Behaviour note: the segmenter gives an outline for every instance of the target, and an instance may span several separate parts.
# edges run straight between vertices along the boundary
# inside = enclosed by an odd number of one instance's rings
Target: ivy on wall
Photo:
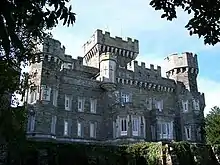
[[[192,144],[185,142],[176,142],[165,144],[160,142],[156,143],[145,142],[128,145],[119,145],[121,146],[90,144],[79,143],[63,144],[59,144],[55,142],[38,142],[28,141],[24,150],[19,153],[19,158],[18,156],[11,160],[9,164],[32,165],[88,165],[159,165],[166,164],[168,155],[170,155],[173,165],[177,164],[182,165],[205,165],[207,164],[218,165],[217,161],[212,150],[211,146],[203,145]],[[216,151],[219,151],[219,147],[216,147]],[[169,151],[168,153],[164,151]]]

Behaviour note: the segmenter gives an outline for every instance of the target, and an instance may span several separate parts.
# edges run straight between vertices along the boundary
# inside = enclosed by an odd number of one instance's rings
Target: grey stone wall
[[[203,112],[205,105],[204,95],[197,91],[197,80],[196,82],[197,71],[188,70],[193,74],[182,72],[175,72],[176,67],[193,67],[198,70],[196,56],[188,55],[182,57],[188,61],[181,65],[174,63],[168,72],[172,72],[172,79],[161,77],[161,67],[158,65],[156,69],[152,64],[147,68],[143,62],[139,65],[137,61],[131,61],[125,59],[126,65],[122,67],[119,60],[116,72],[116,88],[112,91],[107,91],[99,86],[103,83],[95,79],[100,71],[96,64],[92,67],[83,65],[83,58],[72,59],[70,55],[64,55],[65,48],[61,48],[55,52],[51,49],[46,49],[56,55],[45,53],[39,57],[43,62],[34,61],[31,71],[40,70],[36,81],[38,85],[46,85],[51,88],[50,101],[44,101],[39,98],[35,104],[29,105],[29,109],[34,110],[36,120],[35,125],[34,133],[42,135],[52,138],[51,129],[52,116],[57,116],[55,139],[78,140],[88,140],[102,141],[117,140],[114,136],[115,132],[113,124],[117,119],[118,116],[129,116],[129,119],[132,115],[143,116],[145,124],[144,131],[146,138],[142,135],[138,137],[132,137],[131,130],[129,126],[128,133],[125,138],[136,140],[153,141],[158,141],[159,135],[157,128],[159,122],[169,122],[173,121],[173,140],[186,140],[185,129],[186,124],[191,126],[191,137],[190,141],[199,141],[196,132],[198,126],[200,126],[204,119]],[[118,43],[119,47],[128,49],[134,46],[133,50],[138,53],[138,42],[129,40],[125,42],[120,39],[109,38],[112,44]],[[89,133],[89,126],[90,122],[96,122],[96,138],[90,138]],[[122,92],[127,93],[130,97],[130,101],[122,105],[118,97]],[[91,97],[97,99],[96,114],[90,112],[90,101]],[[83,97],[85,100],[83,112],[78,112],[78,97]],[[69,129],[70,133],[68,137],[64,137],[64,120],[69,121]],[[77,138],[77,121],[82,122],[82,131],[83,137]],[[65,94],[72,98],[70,103],[71,107],[69,111],[65,109]],[[57,107],[53,105],[53,91],[54,87],[58,89]],[[155,100],[163,100],[163,107],[161,112],[154,105]],[[200,111],[195,111],[193,107],[193,99],[199,100],[200,107]],[[183,109],[182,100],[188,100],[188,111],[184,113]],[[149,110],[146,99],[152,98],[152,109]],[[72,65],[69,69],[61,67],[65,64]],[[94,55],[90,61],[97,60]],[[61,43],[55,42],[58,46],[59,48]],[[121,60],[126,57],[117,57]],[[87,63],[89,57],[85,56],[84,59],[87,58]],[[102,34],[98,30],[98,35]],[[96,54],[100,51],[96,49]],[[132,125],[129,121],[128,126]],[[190,86],[189,90],[186,86]]]

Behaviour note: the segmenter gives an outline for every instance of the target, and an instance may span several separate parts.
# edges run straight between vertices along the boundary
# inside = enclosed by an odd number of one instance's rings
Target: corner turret
[[[183,82],[183,83],[188,90],[194,92],[198,92],[197,81],[197,77],[199,70],[198,66],[197,55],[192,53],[186,52],[185,53],[179,54],[173,54],[169,56],[166,58],[165,59],[167,63],[167,69],[166,74],[168,79],[169,78],[173,79],[176,81],[178,81]]]
[[[101,87],[106,90],[109,91],[114,90],[116,87],[116,74],[117,58],[113,53],[107,52],[106,53],[102,53],[100,56],[100,76],[99,78],[102,83],[101,82]]]

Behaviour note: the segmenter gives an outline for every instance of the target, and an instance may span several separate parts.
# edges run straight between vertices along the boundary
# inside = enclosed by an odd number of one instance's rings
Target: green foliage
[[[181,165],[193,165],[194,163],[194,159],[191,153],[190,144],[187,142],[174,142],[172,146],[174,150],[173,152],[177,155],[178,160],[180,164]]]
[[[159,164],[159,161],[161,157],[162,145],[161,143],[149,143],[145,142],[143,143],[139,143],[129,146],[128,145],[127,152],[130,154],[134,157],[138,158],[139,157],[144,157],[148,165],[154,165]]]
[[[176,18],[177,18],[177,9],[180,8],[186,12],[190,15],[190,13],[192,17],[189,21],[185,27],[189,30],[190,35],[196,34],[200,37],[204,37],[204,43],[206,44],[210,44],[214,45],[220,41],[220,30],[219,32],[220,24],[219,20],[220,18],[220,12],[219,10],[220,6],[220,2],[217,0],[212,1],[204,0],[191,1],[187,0],[151,0],[150,5],[156,10],[160,10],[164,11],[160,18],[165,18],[170,21],[171,21]]]
[[[0,130],[1,136],[5,136],[5,140],[8,142],[14,141],[13,135],[16,135],[18,125],[14,124],[10,124],[10,122],[22,123],[23,119],[16,118],[15,112],[11,111],[10,104],[10,99],[11,95],[15,92],[23,95],[29,84],[28,82],[29,76],[24,73],[21,74],[20,65],[26,65],[28,60],[32,58],[35,54],[39,53],[38,44],[42,42],[44,38],[52,35],[48,32],[57,25],[59,21],[63,21],[63,25],[72,25],[75,21],[75,13],[72,12],[72,6],[67,7],[68,0],[17,0],[12,1],[10,0],[1,0],[0,3],[0,74],[0,118],[2,119],[0,122]],[[20,75],[22,80],[20,82]],[[17,102],[19,100],[13,100]]]
[[[113,164],[120,165],[134,164],[141,165],[158,165],[163,163],[161,158],[162,151],[167,151],[168,147],[172,147],[174,149],[169,154],[173,156],[171,156],[172,164],[187,165],[203,165],[209,164],[216,165],[218,164],[211,150],[211,146],[191,144],[186,142],[177,142],[166,145],[159,143],[147,143],[149,142],[138,143],[131,145],[118,146],[106,145],[92,144],[78,143],[64,144],[66,143],[59,144],[56,142],[47,142],[27,141],[24,148],[18,152],[18,156],[14,155],[10,157],[10,160],[13,160],[14,164],[19,164],[19,162],[26,162],[22,165],[34,164],[32,163],[41,164],[48,164],[59,165],[74,164],[79,165],[83,164],[90,165],[109,165]],[[166,153],[163,160],[167,160]],[[197,160],[194,160],[194,156],[196,156]],[[48,163],[41,163],[45,161]]]
[[[1,59],[14,60],[14,58],[20,62],[25,60],[30,57],[30,52],[34,53],[33,52],[36,48],[36,43],[48,34],[44,32],[54,27],[58,24],[58,20],[63,20],[63,24],[68,26],[74,23],[75,19],[75,14],[71,12],[72,7],[67,8],[66,4],[70,0],[39,0],[29,1],[19,0],[13,1],[5,0],[1,0],[0,5],[0,28],[1,34],[0,32]]]
[[[207,115],[205,119],[205,128],[207,143],[210,144],[220,144],[220,108],[216,106],[211,109],[211,111]]]

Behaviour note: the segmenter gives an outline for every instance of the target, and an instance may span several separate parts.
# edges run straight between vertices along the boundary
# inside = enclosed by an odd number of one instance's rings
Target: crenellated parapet
[[[175,88],[175,85],[173,84],[160,84],[156,82],[150,82],[142,81],[131,79],[129,79],[117,78],[117,83],[120,84],[128,85],[132,86],[136,86],[140,88],[143,88],[147,90],[152,90],[160,92],[174,92]]]
[[[42,50],[44,53],[51,54],[59,56],[61,55],[61,56],[65,54],[65,48],[63,45],[61,48],[61,44],[60,41],[50,38],[45,38],[43,44],[43,50]]]
[[[135,60],[136,61],[132,61],[127,65],[127,69],[132,71],[135,72],[139,72],[141,71],[142,73],[145,72],[148,74],[148,73],[151,74],[156,74],[157,76],[161,76],[161,66],[157,66],[155,69],[155,66],[152,64],[151,64],[148,66],[146,66],[145,62],[141,62],[141,64],[139,64],[139,62]]]
[[[197,83],[197,76],[199,72],[198,62],[197,59],[197,55],[192,53],[186,52],[179,54],[173,54],[169,56],[166,58],[165,59],[167,63],[167,69],[166,74],[168,79],[169,78],[173,79],[177,81],[183,82],[185,86],[189,91],[198,92]]]
[[[88,41],[83,45],[84,49],[84,58],[86,62],[90,61],[90,59],[97,55],[99,56],[101,53],[106,52],[110,52],[116,54],[118,57],[118,62],[122,65],[126,64],[132,60],[134,60],[137,56],[139,52],[139,44],[138,40],[132,40],[131,38],[127,38],[127,40],[124,40],[120,37],[111,37],[109,32],[104,32],[103,34],[102,30],[100,30],[98,29],[93,35],[89,41]]]
[[[191,73],[197,75],[199,71],[197,57],[197,55],[192,53],[186,52],[179,54],[172,54],[169,56],[165,58],[165,59],[167,63],[167,74],[168,76],[173,75],[179,73],[185,73],[183,72]]]

